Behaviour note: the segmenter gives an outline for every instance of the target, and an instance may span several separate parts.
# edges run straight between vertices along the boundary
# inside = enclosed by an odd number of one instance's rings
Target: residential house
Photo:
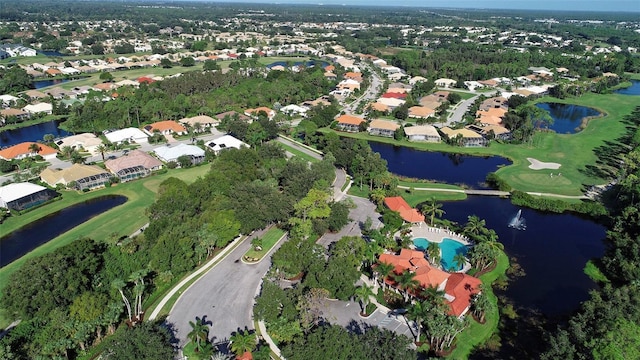
[[[489,124],[480,126],[476,125],[469,125],[465,127],[481,135],[488,140],[496,139],[506,141],[511,140],[512,134],[510,130],[500,125]]]
[[[498,125],[502,123],[502,118],[507,112],[506,108],[499,107],[497,108],[493,107],[486,110],[478,110],[476,113],[476,120],[482,124],[494,125]]]
[[[204,131],[204,129],[209,128],[216,125],[220,123],[220,120],[212,118],[212,117],[204,115],[199,115],[197,116],[180,119],[179,122],[186,125],[187,127],[191,127],[195,130],[197,123],[200,127],[200,131]]]
[[[58,195],[55,191],[42,186],[26,182],[14,183],[3,186],[0,187],[0,208],[20,211],[38,205],[51,199]]]
[[[264,113],[270,121],[275,115],[275,111],[267,107],[259,107],[257,108],[251,108],[244,111],[245,115],[252,118],[257,119],[260,113]]]
[[[125,182],[147,176],[152,172],[161,169],[163,165],[161,161],[145,152],[140,150],[136,149],[118,158],[105,161],[106,168],[113,174],[119,178],[121,182]]]
[[[64,186],[73,188],[79,190],[88,190],[103,186],[110,182],[111,176],[107,171],[99,167],[95,166],[80,164],[73,164],[71,167],[59,170],[48,168],[43,171],[40,176],[41,180],[54,188],[59,184]]]
[[[441,137],[437,130],[434,126],[430,125],[418,125],[416,126],[408,126],[404,127],[404,131],[409,141],[439,142],[441,141]]]
[[[237,117],[241,120],[250,122],[252,118],[248,116],[235,111],[228,111],[226,112],[220,113],[215,115],[215,118],[219,120],[220,121],[222,121],[226,119],[231,119],[235,117]]]
[[[396,130],[400,128],[400,125],[394,121],[375,119],[370,122],[368,127],[368,131],[370,135],[374,135],[388,137],[393,137]]]
[[[370,111],[376,111],[384,113],[388,113],[391,110],[390,107],[382,103],[376,102],[372,102],[374,103],[370,103],[368,107]]]
[[[9,94],[3,94],[5,95],[0,95],[0,105],[2,105],[4,107],[9,107],[14,104],[19,100],[19,98]]]
[[[291,104],[280,108],[281,112],[288,115],[293,116],[299,116],[306,117],[307,108],[295,104]]]
[[[398,197],[386,197],[384,200],[384,204],[391,210],[399,213],[401,217],[405,222],[412,223],[417,223],[424,222],[425,218],[424,215],[414,208],[410,207],[408,203],[401,197],[397,196]]]
[[[52,114],[52,104],[48,103],[34,103],[36,104],[31,104],[27,105],[21,109],[32,115],[37,114],[44,114],[48,115]]]
[[[381,98],[383,97],[376,99],[376,102],[383,104],[387,106],[391,109],[394,109],[399,106],[403,105],[406,101],[401,99],[391,98]]]
[[[408,117],[410,118],[421,119],[425,119],[430,117],[435,116],[435,110],[424,106],[413,106],[408,109]]]
[[[78,150],[83,150],[95,155],[99,153],[98,149],[100,145],[103,145],[102,140],[91,133],[82,133],[75,135],[69,136],[59,140],[55,142],[59,149],[62,149],[67,146],[73,149]]]
[[[244,147],[249,148],[249,145],[234,137],[230,135],[225,135],[221,137],[213,140],[206,145],[216,154],[219,154],[221,151],[229,149],[240,149]]]
[[[4,109],[0,110],[0,116],[2,120],[3,125],[9,117],[15,117],[18,122],[20,122],[30,118],[30,114],[27,112],[21,109],[7,108],[8,109]]]
[[[178,162],[178,158],[185,156],[189,157],[193,165],[198,164],[204,161],[205,155],[205,151],[199,147],[195,145],[190,145],[181,143],[172,147],[168,144],[158,147],[153,150],[160,160],[167,163],[172,162]]]
[[[504,97],[500,96],[502,97],[495,97],[489,98],[485,100],[480,104],[479,109],[485,111],[492,108],[497,108],[508,109],[508,100]]]
[[[436,86],[446,88],[450,88],[454,87],[457,83],[457,81],[452,79],[444,78],[440,78],[435,81]]]
[[[337,128],[342,131],[349,132],[360,132],[360,125],[365,122],[365,119],[358,117],[344,114],[337,118]]]
[[[57,150],[53,148],[43,144],[32,142],[24,142],[9,147],[4,149],[0,150],[0,159],[10,161],[14,159],[23,159],[29,157],[34,157],[39,155],[48,160],[54,158],[57,154]],[[34,144],[38,146],[38,150],[34,152]]]
[[[46,94],[37,90],[28,90],[24,92],[24,94],[27,98],[30,101],[44,99],[48,98],[49,96]]]
[[[480,293],[482,283],[479,279],[463,273],[449,273],[433,266],[426,260],[424,252],[415,250],[405,249],[401,249],[400,254],[380,254],[378,261],[380,263],[387,263],[394,266],[393,272],[398,275],[408,271],[414,274],[414,279],[418,281],[419,285],[419,289],[415,289],[409,292],[413,297],[420,298],[423,289],[430,288],[435,288],[440,291],[444,292],[444,299],[449,307],[449,314],[459,318],[465,315],[469,311],[473,295]],[[393,276],[389,276],[383,281],[393,287],[398,288],[398,284],[394,280]]]
[[[336,88],[338,89],[336,90],[348,90],[352,92],[360,89],[360,82],[356,81],[357,80],[345,79],[347,80],[343,80],[337,84]]]
[[[130,143],[134,142],[139,144],[148,142],[148,135],[139,129],[133,128],[124,128],[126,129],[115,130],[117,131],[107,132],[105,135],[108,141],[114,144],[126,143]]]
[[[448,127],[443,127],[439,130],[446,138],[455,143],[461,146],[468,147],[475,147],[486,146],[488,142],[483,136],[471,130],[465,128],[461,129],[452,129]]]
[[[187,133],[187,129],[182,125],[175,121],[171,120],[167,120],[163,121],[157,122],[144,126],[143,130],[151,136],[156,132],[158,132],[164,135],[176,134],[177,135],[182,135]]]

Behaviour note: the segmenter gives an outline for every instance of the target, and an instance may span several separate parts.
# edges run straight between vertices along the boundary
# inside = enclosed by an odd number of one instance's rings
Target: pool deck
[[[469,239],[462,234],[458,234],[448,229],[433,227],[431,227],[423,223],[420,225],[413,225],[411,228],[411,234],[412,238],[425,238],[430,241],[436,243],[441,243],[445,237],[459,242],[465,245],[470,245]]]

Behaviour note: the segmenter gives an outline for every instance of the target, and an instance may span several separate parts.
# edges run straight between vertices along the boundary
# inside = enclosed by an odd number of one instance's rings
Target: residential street
[[[252,310],[254,298],[259,285],[263,276],[271,265],[270,256],[282,243],[277,244],[269,255],[264,258],[260,263],[250,265],[243,263],[240,259],[250,247],[251,239],[256,236],[261,236],[263,232],[259,231],[247,239],[185,291],[173,307],[167,320],[173,327],[180,346],[184,346],[188,341],[187,335],[191,330],[188,321],[194,321],[196,317],[204,317],[210,326],[210,340],[215,344],[220,344],[228,342],[229,336],[238,329],[254,329],[252,317]]]

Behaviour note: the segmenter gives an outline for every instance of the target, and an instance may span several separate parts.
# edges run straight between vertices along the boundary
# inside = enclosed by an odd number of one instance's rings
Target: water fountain
[[[508,225],[510,227],[519,230],[525,230],[526,228],[526,223],[525,219],[521,216],[522,211],[518,210],[517,214],[512,218]]]

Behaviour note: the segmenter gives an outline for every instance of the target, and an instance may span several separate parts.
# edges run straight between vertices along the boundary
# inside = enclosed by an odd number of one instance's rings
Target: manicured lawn
[[[257,261],[267,254],[271,249],[284,235],[285,231],[276,227],[272,227],[271,229],[266,232],[262,238],[262,250],[257,251],[252,247],[244,254],[244,258],[257,259],[254,261]]]
[[[592,107],[606,114],[604,117],[592,120],[584,130],[576,134],[537,133],[529,144],[516,145],[492,143],[488,148],[468,148],[456,147],[444,144],[418,143],[373,136],[363,133],[356,134],[337,132],[340,136],[351,137],[416,148],[421,150],[451,152],[482,156],[495,155],[506,157],[513,161],[512,165],[498,169],[497,174],[516,190],[543,192],[567,195],[581,195],[584,185],[602,184],[606,181],[586,171],[588,165],[594,165],[598,159],[594,151],[598,147],[616,139],[624,133],[625,129],[622,119],[631,112],[638,103],[637,97],[613,94],[602,95],[596,94],[587,94],[582,97],[562,100],[546,97],[539,99],[538,102],[551,101]],[[544,162],[556,162],[561,164],[560,170],[529,170],[528,156]],[[549,177],[550,172],[556,173],[561,172],[562,176]],[[324,132],[333,131],[329,129],[320,129]]]
[[[486,324],[481,324],[470,318],[470,326],[457,336],[456,341],[456,347],[453,351],[447,358],[450,359],[467,359],[472,350],[477,346],[486,342],[498,328],[499,317],[498,300],[492,290],[491,285],[494,281],[504,274],[509,266],[509,260],[506,254],[502,252],[498,259],[498,263],[495,269],[488,273],[484,274],[480,277],[484,285],[484,290],[488,297],[490,302],[494,305],[492,311],[485,314]]]
[[[6,285],[10,275],[18,269],[28,259],[48,253],[81,237],[89,237],[96,240],[107,241],[114,232],[119,236],[129,235],[149,221],[145,213],[148,206],[155,201],[155,195],[160,183],[171,176],[190,182],[207,173],[210,167],[206,165],[198,167],[172,170],[167,173],[86,193],[82,193],[74,191],[65,191],[62,199],[22,215],[9,217],[0,227],[0,237],[36,220],[47,215],[77,203],[105,195],[122,195],[128,198],[127,202],[93,218],[44,244],[17,260],[0,269],[0,292]],[[0,314],[0,328],[4,328],[10,321]]]

